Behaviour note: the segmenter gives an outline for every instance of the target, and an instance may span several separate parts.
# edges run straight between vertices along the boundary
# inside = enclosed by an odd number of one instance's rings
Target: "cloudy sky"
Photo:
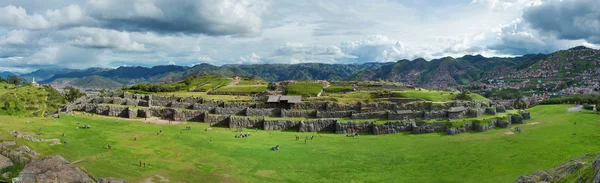
[[[469,54],[481,54],[485,56],[513,56],[534,53],[546,53],[579,45],[597,48],[600,43],[600,3],[595,0],[369,0],[178,0],[1,0],[0,4],[0,71],[25,72],[50,67],[85,68],[89,67],[148,66],[173,64],[187,66],[203,63],[215,64],[294,63],[321,62],[326,63],[354,63],[394,61],[404,59],[424,58],[428,59]]]

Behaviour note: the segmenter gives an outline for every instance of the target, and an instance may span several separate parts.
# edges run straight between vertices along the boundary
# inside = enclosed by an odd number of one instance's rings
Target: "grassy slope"
[[[346,182],[354,181],[375,182],[388,182],[392,180],[399,182],[513,182],[519,175],[553,167],[575,157],[600,150],[600,115],[587,112],[566,113],[568,105],[550,106],[540,106],[530,109],[533,119],[526,122],[541,122],[537,125],[520,125],[524,133],[507,135],[508,129],[497,129],[481,133],[469,133],[452,136],[437,134],[426,134],[422,135],[402,134],[375,136],[368,135],[355,138],[347,138],[342,135],[309,133],[252,131],[252,137],[241,139],[232,138],[236,133],[224,128],[216,128],[212,131],[202,130],[208,125],[199,123],[175,125],[142,124],[119,119],[119,123],[115,123],[116,119],[63,116],[58,120],[51,120],[0,116],[0,131],[17,130],[33,133],[43,126],[43,138],[59,138],[67,140],[67,145],[50,146],[40,143],[25,142],[46,155],[61,154],[71,161],[82,160],[78,164],[98,177],[120,177],[132,182],[158,174],[167,177],[173,182],[217,182],[221,181],[242,182]],[[293,140],[296,135],[307,136],[316,135],[315,139],[306,143]],[[86,130],[75,130],[78,121],[91,124],[94,128]],[[281,150],[273,153],[269,148],[280,144]],[[144,169],[139,167],[140,159],[150,164]],[[15,139],[2,132],[0,139]],[[109,143],[115,147],[111,152],[106,147]],[[185,126],[192,126],[192,131],[184,131]],[[164,135],[156,136],[157,130],[162,130]],[[132,136],[138,136],[138,141],[133,141]],[[63,132],[67,133],[66,137],[59,136]],[[33,121],[26,125],[27,120]]]
[[[294,84],[290,84],[286,86],[286,95],[299,95],[307,97],[308,96],[315,96],[319,94],[323,88],[323,85],[319,83],[296,83]]]
[[[240,85],[236,86],[225,86],[220,88],[214,91],[219,92],[235,93],[244,94],[250,94],[259,93],[263,92],[267,90],[267,85]]]
[[[183,92],[171,92],[159,93],[157,94],[166,95],[173,95],[181,97],[202,97],[208,100],[221,100],[230,101],[247,100],[251,100],[251,97],[245,96],[225,95],[208,95],[207,92],[187,92],[181,91]]]

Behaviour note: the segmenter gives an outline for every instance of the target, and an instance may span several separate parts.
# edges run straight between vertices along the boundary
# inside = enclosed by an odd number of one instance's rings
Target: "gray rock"
[[[34,161],[26,165],[17,178],[18,182],[35,182],[44,183],[48,182],[75,183],[93,183],[94,181],[84,172],[76,166],[71,164],[61,156],[50,156],[40,160]]]
[[[0,170],[1,170],[7,167],[12,166],[15,164],[8,158],[2,155],[0,155]]]

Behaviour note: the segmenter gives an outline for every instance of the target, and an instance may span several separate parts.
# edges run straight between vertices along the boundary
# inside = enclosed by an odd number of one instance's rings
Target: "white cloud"
[[[146,51],[145,45],[137,42],[133,40],[128,32],[122,32],[113,30],[109,30],[96,28],[81,27],[79,28],[72,29],[64,33],[74,38],[68,42],[75,46],[91,48],[112,48],[129,51]]]
[[[196,59],[200,62],[212,62],[213,61],[210,57],[206,56],[203,56],[199,57]]]
[[[26,9],[22,7],[18,7],[10,5],[9,6],[1,7],[0,10],[0,26],[5,26],[22,29],[45,29],[53,27],[57,27],[69,25],[82,24],[86,18],[83,11],[79,5],[70,5],[66,7],[59,9],[47,10],[44,15],[38,14],[36,13],[32,14],[28,14]]]
[[[262,61],[260,56],[255,53],[252,53],[252,54],[240,57],[238,63],[243,64],[253,64],[260,63]]]

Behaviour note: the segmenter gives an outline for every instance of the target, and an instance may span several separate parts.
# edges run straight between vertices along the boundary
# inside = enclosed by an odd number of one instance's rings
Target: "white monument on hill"
[[[32,86],[37,87],[41,86],[36,82],[35,83],[35,78],[32,78],[32,83],[31,81]]]

